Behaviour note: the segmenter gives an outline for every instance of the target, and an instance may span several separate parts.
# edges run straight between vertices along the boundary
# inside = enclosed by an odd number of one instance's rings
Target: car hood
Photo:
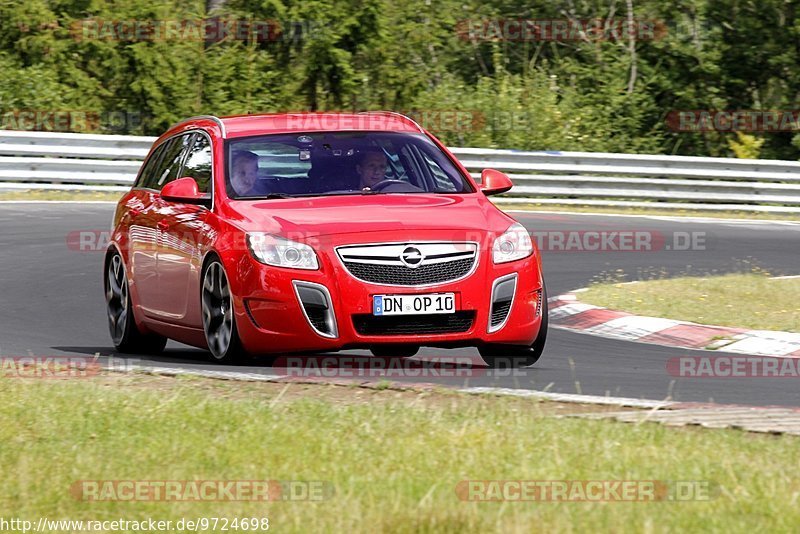
[[[230,212],[225,214],[230,222],[244,231],[259,231],[282,235],[291,238],[295,236],[315,237],[342,234],[358,234],[380,232],[396,232],[399,240],[411,235],[427,234],[441,230],[459,233],[500,233],[505,231],[513,221],[498,209],[482,193],[456,195],[436,194],[403,194],[355,195],[247,201],[233,201],[227,207]]]

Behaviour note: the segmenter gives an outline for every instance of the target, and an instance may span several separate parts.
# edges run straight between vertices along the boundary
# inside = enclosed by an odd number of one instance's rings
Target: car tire
[[[117,351],[121,353],[132,354],[146,354],[150,355],[162,353],[166,345],[167,338],[156,334],[148,333],[142,333],[136,325],[125,265],[121,255],[116,251],[109,255],[106,265],[104,280],[107,308],[107,315],[110,335]]]
[[[543,353],[547,337],[548,327],[548,305],[546,288],[543,286],[541,311],[542,319],[538,335],[530,346],[490,344],[479,347],[480,355],[489,368],[519,368],[532,366],[540,359]]]
[[[233,305],[233,301],[227,276],[221,262],[218,258],[214,257],[205,264],[202,274],[201,295],[201,309],[203,328],[208,346],[210,360],[217,363],[234,364],[246,363],[248,356],[243,348],[237,329]]]
[[[409,345],[376,345],[369,348],[374,357],[393,358],[409,358],[415,356],[418,352],[420,348],[419,346]]]

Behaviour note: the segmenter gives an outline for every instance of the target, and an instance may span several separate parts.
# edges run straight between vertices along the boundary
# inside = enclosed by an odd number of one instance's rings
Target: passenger
[[[231,174],[230,178],[232,187],[237,196],[259,196],[269,194],[265,187],[257,180],[258,170],[258,155],[249,151],[239,151],[233,153],[232,158]]]

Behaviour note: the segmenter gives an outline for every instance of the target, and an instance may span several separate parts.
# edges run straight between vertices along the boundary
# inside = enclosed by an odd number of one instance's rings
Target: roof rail
[[[359,114],[379,114],[392,116],[401,118],[406,120],[410,122],[416,126],[420,131],[420,132],[424,133],[424,129],[413,119],[403,114],[398,112],[390,111],[379,110],[377,111],[369,111],[359,112]]]
[[[210,120],[216,123],[220,127],[222,135],[222,138],[226,138],[227,135],[225,126],[221,119],[215,116],[211,115],[198,115],[200,116],[195,116],[182,120],[177,123],[173,124],[170,128],[171,129],[181,124],[194,120],[198,120],[203,119]]]

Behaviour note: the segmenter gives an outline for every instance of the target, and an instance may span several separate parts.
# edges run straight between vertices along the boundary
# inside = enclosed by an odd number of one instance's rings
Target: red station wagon
[[[510,190],[511,179],[496,170],[484,169],[480,186],[442,143],[409,118],[389,111],[347,114],[313,113],[190,118],[172,127],[155,142],[133,186],[118,204],[104,270],[109,326],[115,348],[124,353],[156,353],[164,349],[167,338],[209,350],[213,361],[236,362],[250,356],[365,348],[377,356],[411,357],[424,345],[445,348],[475,346],[489,366],[534,364],[543,352],[547,330],[547,300],[539,253],[525,228],[495,206],[486,196]]]

